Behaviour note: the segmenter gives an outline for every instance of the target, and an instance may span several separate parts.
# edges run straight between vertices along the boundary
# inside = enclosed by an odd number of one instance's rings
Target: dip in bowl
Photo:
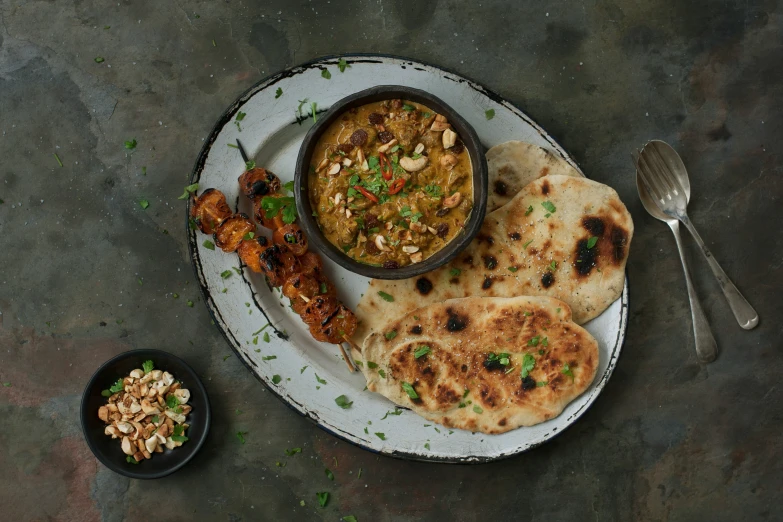
[[[296,173],[296,202],[301,224],[313,244],[343,267],[365,276],[384,279],[401,279],[425,273],[453,258],[468,244],[480,227],[486,208],[487,170],[483,149],[473,129],[441,100],[423,91],[406,87],[382,86],[363,91],[338,102],[310,130],[300,150]]]

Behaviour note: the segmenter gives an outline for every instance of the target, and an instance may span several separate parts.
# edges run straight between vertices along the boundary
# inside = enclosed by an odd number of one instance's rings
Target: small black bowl
[[[205,388],[193,369],[178,357],[160,350],[146,349],[125,352],[114,357],[102,365],[90,379],[84,391],[81,406],[81,423],[85,438],[92,452],[106,467],[119,474],[138,479],[151,479],[164,477],[178,470],[191,460],[203,445],[208,434],[211,421],[210,405]],[[121,448],[120,441],[104,434],[105,423],[98,418],[98,409],[107,403],[107,399],[101,395],[102,391],[108,389],[120,378],[126,377],[133,369],[142,368],[142,362],[152,359],[156,369],[169,372],[189,390],[191,395],[188,404],[192,406],[192,411],[187,417],[187,422],[190,426],[184,434],[190,439],[175,449],[153,454],[152,458],[136,464],[126,462],[126,457]]]
[[[466,120],[440,99],[422,90],[403,86],[386,85],[374,87],[351,95],[332,105],[325,115],[319,117],[317,122],[308,132],[300,149],[295,172],[295,190],[298,222],[307,235],[310,244],[346,269],[364,276],[379,279],[405,279],[426,273],[446,263],[458,255],[472,240],[481,228],[486,211],[488,184],[488,170],[484,149],[475,131]],[[421,262],[396,269],[390,269],[364,264],[350,258],[340,249],[328,241],[321,231],[316,219],[313,215],[309,198],[308,181],[309,166],[314,149],[323,132],[347,110],[371,103],[391,99],[403,99],[420,103],[444,115],[462,140],[470,156],[473,170],[473,193],[474,205],[464,229],[438,252]]]

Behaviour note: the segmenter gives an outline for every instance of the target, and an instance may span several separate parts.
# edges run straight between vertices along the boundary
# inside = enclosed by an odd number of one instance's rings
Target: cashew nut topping
[[[381,146],[377,149],[379,153],[385,153],[394,146],[397,145],[398,141],[397,139],[392,139],[387,143]]]
[[[153,361],[146,361],[143,369],[135,369],[126,377],[120,380],[102,393],[107,399],[108,403],[99,407],[97,416],[105,423],[104,434],[114,439],[119,439],[122,452],[128,456],[126,460],[132,463],[151,458],[153,453],[162,453],[165,447],[171,449],[181,446],[187,439],[184,433],[188,429],[187,416],[192,410],[190,392],[169,373],[153,369]]]
[[[421,252],[417,252],[417,253],[412,254],[409,256],[411,260],[412,263],[418,263],[422,261],[423,257],[422,253]]]
[[[453,208],[457,206],[461,201],[462,197],[459,191],[454,193],[454,194],[444,199],[443,206],[447,208]]]
[[[402,247],[403,252],[411,254],[419,251],[419,247],[415,246],[407,246],[407,245]]]
[[[377,234],[374,241],[377,248],[381,251],[387,251],[391,250],[386,246],[386,241],[383,235]]]
[[[425,147],[423,143],[418,143],[414,149],[414,154],[420,154],[424,151]]]
[[[422,170],[427,165],[428,161],[428,156],[422,156],[416,159],[415,160],[409,157],[405,157],[399,158],[399,164],[402,168],[408,172],[416,172]]]
[[[327,174],[331,176],[335,176],[340,172],[341,168],[341,167],[340,163],[333,163],[329,168],[327,172]]]
[[[316,170],[316,172],[320,172],[322,170],[327,166],[329,162],[328,158],[323,158],[317,167]]]
[[[449,149],[455,145],[457,137],[456,133],[450,129],[444,129],[442,136],[442,141],[444,149]]]
[[[343,166],[348,167],[350,167],[352,164],[352,160],[351,160],[348,158],[344,158],[342,162]]]
[[[454,155],[450,154],[445,154],[441,156],[440,161],[440,165],[450,170],[457,165],[458,161]],[[444,135],[445,137],[445,132]]]

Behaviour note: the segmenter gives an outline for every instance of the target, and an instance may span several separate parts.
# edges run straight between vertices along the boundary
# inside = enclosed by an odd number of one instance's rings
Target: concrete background
[[[351,514],[362,520],[779,520],[783,483],[781,319],[782,315],[781,160],[783,89],[783,9],[776,0],[643,2],[602,0],[577,2],[337,1],[48,1],[0,0],[0,380],[0,457],[0,510],[4,520],[333,520]],[[505,461],[479,466],[449,466],[409,462],[376,456],[327,435],[266,392],[231,353],[201,303],[187,255],[180,195],[205,136],[228,103],[264,76],[321,55],[355,51],[393,53],[441,65],[478,80],[519,105],[567,148],[589,176],[616,188],[634,216],[636,231],[628,269],[631,285],[631,312],[626,344],[614,376],[594,406],[572,428],[539,449]],[[190,465],[167,479],[143,482],[124,479],[99,465],[85,445],[78,424],[79,397],[86,380],[101,363],[118,352],[141,347],[160,347],[186,358],[204,378],[214,405],[214,421],[208,443]],[[704,262],[686,237],[697,287],[722,353],[709,367],[696,363],[683,276],[668,228],[645,214],[636,196],[628,152],[653,137],[668,140],[681,152],[692,176],[692,218],[723,267],[761,314],[761,326],[747,333],[738,327]],[[327,508],[317,507],[316,491],[332,493]],[[285,457],[284,448],[304,447],[301,455]],[[122,144],[133,137],[139,144],[131,154]],[[325,478],[325,465],[335,472],[334,483]],[[236,431],[248,432],[243,446],[234,435]]]

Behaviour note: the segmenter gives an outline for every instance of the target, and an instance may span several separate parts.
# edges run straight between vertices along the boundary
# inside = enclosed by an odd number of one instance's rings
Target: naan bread
[[[451,300],[421,308],[395,320],[385,322],[379,330],[368,337],[365,342],[363,371],[367,379],[368,389],[380,393],[399,405],[410,408],[424,418],[448,427],[495,434],[543,422],[560,414],[565,406],[586,390],[594,379],[599,359],[597,342],[588,332],[571,321],[571,311],[565,302],[548,297],[481,298],[472,297]],[[497,362],[486,367],[489,352],[510,354],[508,366]],[[403,383],[410,385],[418,398],[411,398]],[[521,378],[526,355],[528,366],[527,378]]]
[[[564,159],[552,152],[540,146],[529,143],[517,141],[509,141],[490,148],[486,154],[488,165],[489,195],[487,201],[487,212],[491,212],[507,203],[521,190],[531,182],[546,175],[564,175],[581,177],[581,174]]]
[[[608,186],[585,178],[556,175],[540,178],[524,188],[511,202],[486,216],[482,229],[470,245],[456,258],[440,268],[419,277],[402,280],[372,280],[356,310],[360,322],[354,338],[358,344],[388,318],[399,317],[416,308],[454,298],[474,296],[505,297],[545,295],[558,298],[569,304],[576,324],[582,324],[598,315],[620,296],[624,283],[626,262],[633,232],[631,217],[615,191]],[[590,248],[591,237],[597,238]],[[545,209],[551,204],[554,212]]]

